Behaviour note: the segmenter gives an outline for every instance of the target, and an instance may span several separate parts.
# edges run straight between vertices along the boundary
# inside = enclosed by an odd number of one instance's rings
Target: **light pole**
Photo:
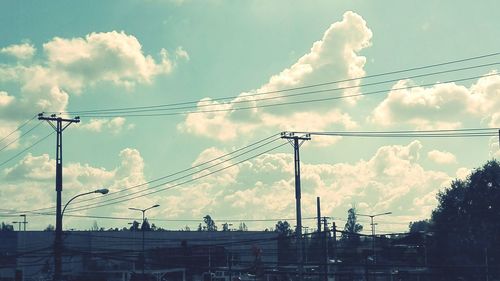
[[[26,214],[22,214],[19,216],[24,218],[22,224],[23,222],[24,229],[22,230],[26,231],[26,225],[28,222],[26,220]]]
[[[103,189],[99,189],[89,192],[79,194],[73,197],[65,204],[59,217],[56,212],[56,214],[59,218],[58,220],[60,223],[60,227],[56,228],[56,232],[54,260],[55,266],[54,279],[57,281],[61,281],[62,269],[62,249],[63,251],[62,242],[62,221],[64,213],[68,205],[75,199],[82,196],[97,193],[104,194],[108,194],[109,190],[105,188],[101,188]]]
[[[373,259],[375,265],[377,261],[376,257],[375,244],[375,230],[374,217],[392,214],[392,212],[384,212],[386,213],[381,213],[372,215],[360,214],[359,213],[356,215],[361,216],[370,217],[371,221],[372,239],[372,247]]]
[[[153,208],[159,207],[160,205],[158,204],[156,204],[148,208],[143,209],[135,208],[129,208],[130,210],[141,211],[142,213],[142,222],[141,226],[142,236],[142,256],[143,254],[142,263],[142,278],[145,279],[145,236],[144,237],[145,230],[144,226],[145,218],[145,212]]]

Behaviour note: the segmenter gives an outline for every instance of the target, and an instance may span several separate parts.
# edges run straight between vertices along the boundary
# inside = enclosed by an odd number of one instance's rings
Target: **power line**
[[[27,131],[22,134],[18,137],[5,145],[4,146],[0,148],[0,152],[2,151],[23,137],[27,134],[34,130],[35,129],[43,123],[41,122],[40,122],[34,126]]]
[[[4,165],[14,159],[28,150],[39,144],[39,143],[43,141],[53,134],[55,133],[53,132],[52,132],[47,135],[34,143],[30,146],[16,154],[10,158],[5,161],[1,163],[0,162],[0,167]]]
[[[34,115],[34,116],[26,121],[21,125],[19,126],[8,134],[1,139],[0,138],[0,143],[4,141],[7,138],[13,134],[17,131],[18,131],[29,123],[37,117],[37,115]]]
[[[89,204],[85,206],[78,208],[71,209],[68,211],[77,211],[86,210],[91,208],[95,208],[102,207],[128,201],[146,196],[167,190],[171,189],[175,187],[189,183],[211,175],[240,164],[254,158],[277,149],[287,144],[288,143],[283,143],[265,151],[252,156],[227,166],[205,174],[170,186],[142,194],[123,199],[121,199],[123,197],[119,197],[112,199],[108,200],[104,200],[104,202],[100,204],[100,203]],[[147,191],[146,189],[142,191],[136,192],[126,195],[127,197],[133,195]],[[159,187],[164,185],[167,183],[162,183],[149,188],[151,189]],[[104,203],[108,201],[115,201],[117,202],[112,202]],[[116,201],[117,199],[121,200]]]
[[[450,61],[428,65],[393,71],[347,79],[326,82],[297,87],[290,88],[279,90],[269,91],[246,95],[246,97],[265,95],[290,91],[307,89],[317,87],[329,85],[346,82],[356,81],[356,80],[372,78],[413,71],[420,70],[442,66],[491,57],[499,55],[500,52],[496,52],[488,54]],[[146,108],[154,108],[192,104],[196,104],[200,102],[199,100],[193,101],[158,105],[118,108],[114,108],[91,110],[71,111],[67,111],[68,114],[76,114],[96,112],[143,109]],[[223,97],[211,99],[211,101],[218,101],[232,99],[239,97],[240,96],[230,96],[226,97]],[[467,69],[465,68],[461,70]]]
[[[497,128],[466,128],[464,129],[457,129],[435,130],[417,130],[411,131],[407,130],[397,131],[356,131],[348,132],[344,131],[306,132],[292,132],[299,134],[307,134],[323,136],[332,136],[336,137],[340,136],[345,137],[374,137],[381,138],[410,137],[434,138],[447,137],[489,137],[498,135]]]
[[[275,137],[279,134],[273,134],[273,135],[260,140],[253,143],[220,156],[183,170],[170,174],[136,185],[122,189],[113,193],[112,196],[116,194],[122,193],[126,191],[153,183],[171,177],[187,172],[191,170],[195,170],[204,166],[208,164],[219,160],[231,155],[236,154],[236,156],[231,157],[215,164],[204,168],[200,170],[195,171],[164,183],[162,184],[168,184],[187,177],[200,173],[209,169],[225,163],[263,147],[267,145],[280,139],[279,137]],[[95,200],[102,199],[102,197],[92,197],[80,201],[75,204],[77,205],[86,202]],[[49,207],[26,211],[19,211],[22,212],[33,212],[46,210],[55,208],[53,206]],[[125,195],[119,198],[125,197],[130,195]],[[245,150],[250,148],[255,147],[247,151]],[[69,212],[72,209],[68,209]],[[146,190],[142,190],[141,192]]]
[[[163,113],[137,114],[130,114],[122,112],[126,114],[81,114],[80,117],[108,118],[117,117],[144,117],[167,116],[208,113],[223,112],[230,112],[234,111],[273,107],[299,104],[312,103],[336,100],[366,96],[386,93],[389,91],[393,91],[406,90],[423,87],[427,87],[451,83],[467,81],[486,77],[497,76],[499,73],[492,73],[490,74],[456,79],[440,82],[394,88],[374,91],[356,94],[312,99],[267,104],[223,109],[198,110],[196,111],[186,111]],[[328,89],[306,92],[309,93],[319,93],[336,91],[337,87],[333,89]],[[212,106],[220,106],[225,104],[218,104]]]
[[[489,66],[498,65],[500,63],[496,62],[495,63],[483,64],[455,69],[422,74],[375,82],[358,85],[349,86],[332,88],[333,89],[325,89],[318,91],[314,91],[291,94],[253,99],[243,99],[251,97],[255,95],[234,96],[234,99],[223,104],[224,106],[236,104],[254,102],[278,99],[300,96],[320,93],[337,91],[372,86],[395,82],[402,80],[406,80],[454,72]],[[140,109],[127,109],[105,110],[99,110],[83,112],[79,112],[86,114],[83,116],[89,116],[93,114],[105,113],[106,114],[121,114],[125,113],[127,114],[141,112],[171,111],[175,110],[199,108],[220,106],[222,104],[199,104],[205,101],[202,100],[189,106],[184,106],[170,107],[170,105],[165,105],[151,106],[147,107],[145,106]],[[244,98],[239,100],[233,100],[239,98],[237,97]],[[72,111],[71,114],[75,114]]]

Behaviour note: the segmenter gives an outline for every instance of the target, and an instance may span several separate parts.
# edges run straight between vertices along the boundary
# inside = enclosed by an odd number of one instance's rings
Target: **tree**
[[[358,223],[357,222],[356,208],[354,207],[353,207],[348,210],[348,216],[347,221],[344,228],[344,231],[341,236],[341,241],[347,245],[345,246],[349,246],[354,247],[358,246],[360,241],[360,237],[358,233],[362,231],[363,230],[363,226]]]
[[[230,231],[229,226],[229,224],[227,223],[223,223],[222,226],[222,231],[227,232],[225,231]]]
[[[134,220],[132,223],[131,227],[130,228],[131,231],[135,231],[139,230],[139,224],[140,226],[139,222],[138,222]]]
[[[412,222],[410,222],[409,227],[410,234],[411,233],[426,233],[429,231],[431,223],[430,220],[426,219],[427,220],[423,220]]]
[[[50,224],[43,230],[46,231],[54,231],[55,229],[56,228],[52,225]]]
[[[147,219],[148,218],[145,218],[141,226],[141,231],[151,231],[152,229]]]
[[[497,218],[500,218],[500,164],[496,159],[488,162],[483,166],[473,171],[465,180],[457,179],[452,182],[450,187],[437,194],[438,205],[432,214],[432,227],[434,246],[432,253],[433,262],[451,270],[440,274],[445,274],[456,279],[461,278],[468,280],[478,279],[478,274],[484,274],[484,264],[500,260],[500,222]],[[500,271],[498,267],[489,269],[491,280],[500,277]],[[453,266],[460,266],[455,268],[460,270],[453,270]]]
[[[239,224],[238,231],[248,231],[248,229],[247,225],[243,222],[242,222]]]
[[[13,231],[14,229],[13,225],[7,224],[6,225],[3,221],[1,224],[1,231]]]
[[[217,231],[217,226],[215,225],[215,221],[213,221],[210,215],[205,215],[207,216],[203,217],[204,221],[206,225],[206,230],[209,231]]]
[[[287,237],[292,235],[293,234],[293,230],[290,228],[290,224],[286,221],[278,221],[275,226],[275,232],[278,232],[279,235]]]
[[[274,231],[278,233],[278,262],[281,267],[285,265],[290,264],[296,261],[296,254],[295,247],[292,246],[292,239],[293,231],[290,227],[290,224],[286,221],[278,221],[275,226]]]

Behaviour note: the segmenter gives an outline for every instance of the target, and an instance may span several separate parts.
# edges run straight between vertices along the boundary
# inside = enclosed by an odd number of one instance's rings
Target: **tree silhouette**
[[[215,225],[215,221],[213,221],[210,215],[205,215],[207,216],[203,217],[204,221],[206,225],[206,230],[209,231],[217,231],[217,226]]]
[[[344,227],[344,231],[341,236],[341,241],[347,245],[345,246],[349,246],[354,247],[358,246],[360,241],[360,236],[357,234],[363,230],[363,226],[358,223],[357,222],[356,208],[354,207],[353,207],[348,210],[348,216],[347,221]]]
[[[442,274],[447,276],[469,280],[476,280],[483,277],[488,269],[491,279],[500,277],[499,267],[485,268],[486,264],[498,263],[500,259],[500,213],[500,163],[493,159],[480,168],[475,170],[464,180],[457,179],[453,181],[450,187],[439,193],[437,197],[439,204],[432,214],[432,224],[431,228],[433,232],[434,250],[432,254],[433,262],[444,266]],[[450,270],[455,267],[461,270]],[[445,268],[451,268],[447,272]]]

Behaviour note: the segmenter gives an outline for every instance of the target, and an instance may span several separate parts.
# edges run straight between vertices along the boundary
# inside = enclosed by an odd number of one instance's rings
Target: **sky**
[[[0,222],[19,221],[19,214],[27,214],[28,230],[40,230],[54,223],[56,137],[50,124],[35,117],[39,113],[68,118],[80,116],[82,122],[70,124],[63,132],[63,204],[76,195],[104,187],[111,191],[106,195],[93,194],[73,200],[64,214],[64,229],[90,229],[96,222],[100,228],[125,227],[134,219],[141,220],[141,213],[130,209],[161,205],[145,213],[151,222],[166,229],[196,228],[208,213],[219,226],[226,222],[237,228],[242,221],[252,230],[271,229],[279,219],[295,224],[294,158],[292,145],[280,137],[280,132],[373,132],[500,128],[499,23],[496,1],[293,1],[154,0],[140,1],[5,1],[0,3]],[[499,156],[498,136],[456,138],[327,136],[315,134],[300,147],[303,225],[314,229],[317,197],[321,197],[321,212],[342,229],[350,207],[355,206],[360,214],[393,213],[376,218],[378,233],[405,232],[410,222],[429,218],[437,203],[436,195],[456,179],[465,179],[472,170]],[[366,232],[371,229],[367,217],[358,217]]]

